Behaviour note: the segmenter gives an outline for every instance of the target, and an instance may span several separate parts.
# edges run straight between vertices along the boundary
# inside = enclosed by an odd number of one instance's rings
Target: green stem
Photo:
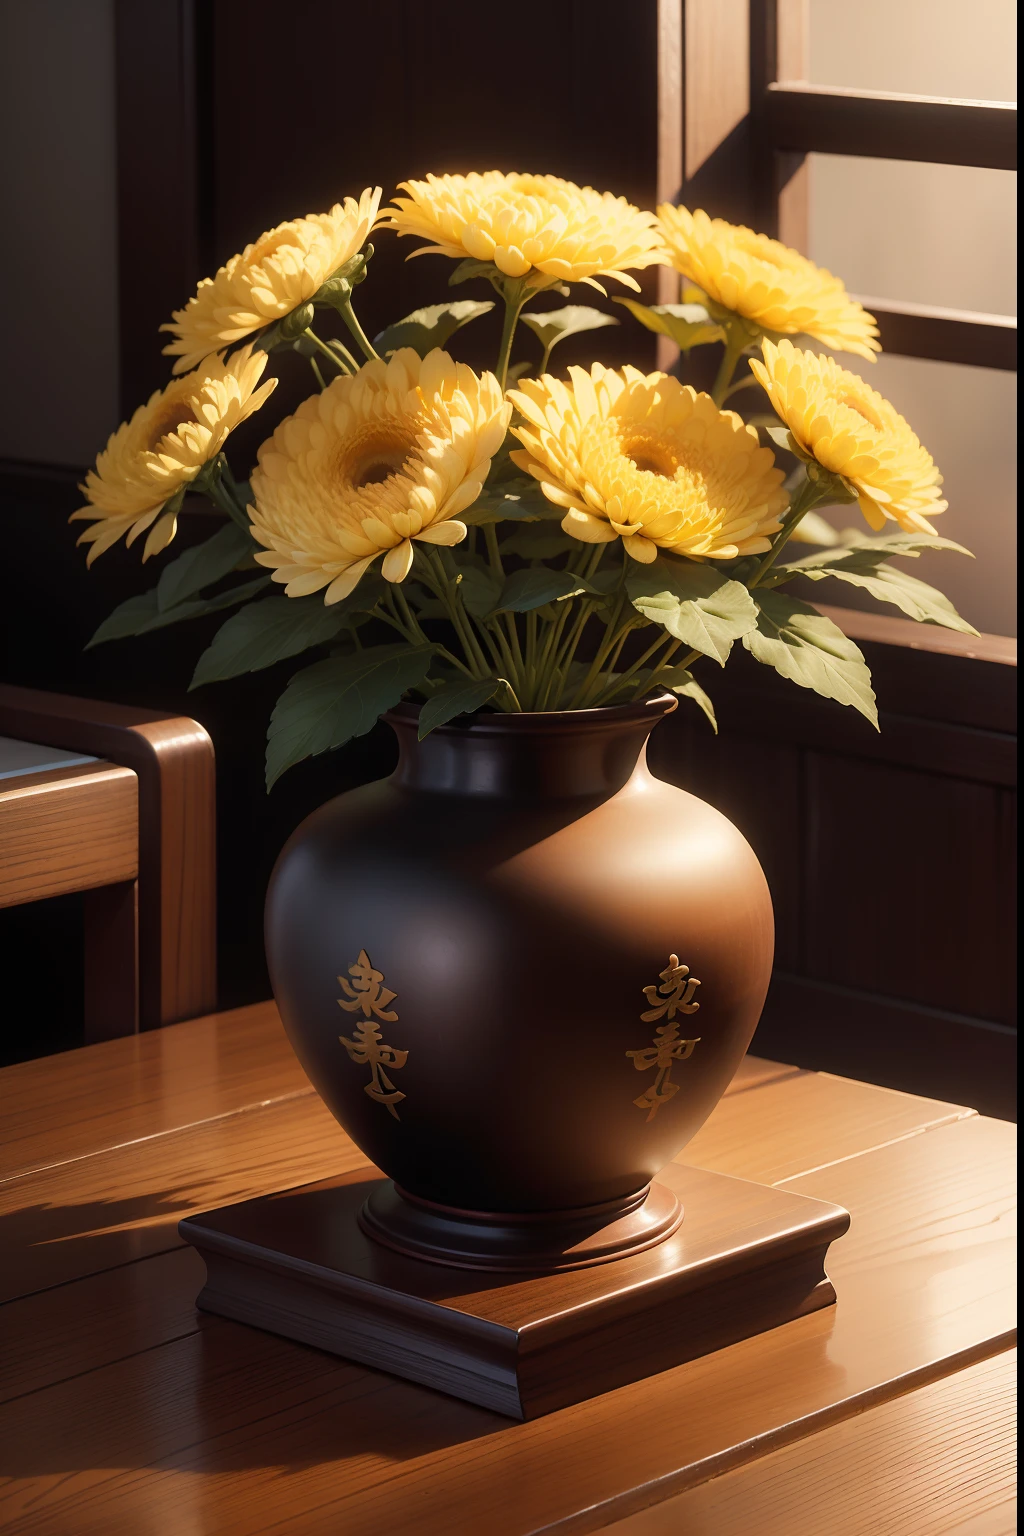
[[[484,628],[491,636],[499,654],[502,672],[508,676],[518,687],[522,688],[522,679],[519,673],[514,655],[499,620],[495,619],[484,623]]]
[[[325,356],[330,360],[339,372],[344,373],[349,371],[344,360],[337,351],[326,344],[313,332],[311,328],[307,328],[304,333],[305,337]],[[349,354],[348,357],[352,364],[352,372],[356,371],[358,366]]]
[[[734,383],[725,391],[722,402],[723,404],[736,393],[746,388],[758,386],[759,382],[752,373],[749,376]]]
[[[625,599],[621,594],[617,599],[603,638],[599,645],[589,668],[569,707],[574,708],[586,707],[591,693],[598,680],[606,659],[618,636],[618,626],[620,622]]]
[[[484,527],[485,542],[491,567],[495,575],[504,581],[505,572],[500,553],[495,523],[488,523]]]
[[[357,373],[361,365],[356,358],[340,339],[334,338],[331,344],[331,349],[339,354],[350,370],[352,374]]]
[[[735,324],[728,330],[724,353],[710,394],[716,405],[722,406],[731,385],[736,366],[743,352],[749,343],[749,338]]]
[[[616,541],[604,541],[594,545],[590,555],[581,574],[588,580],[594,576],[610,543]]]
[[[496,369],[496,374],[501,389],[504,394],[513,339],[519,316],[528,295],[521,287],[516,287],[509,295],[505,295],[505,310],[502,333]]]
[[[642,685],[644,692],[650,691],[657,681],[660,675],[670,664],[674,664],[674,657],[682,642],[674,639],[667,647],[661,659],[651,671],[650,675]],[[606,704],[612,700],[620,690],[625,677],[614,684],[601,699],[602,704]],[[680,665],[688,665],[690,661],[701,653],[693,649]]]
[[[339,307],[339,311],[357,343],[364,354],[369,361],[379,360],[379,355],[365,334],[355,314],[350,298],[346,298]]]
[[[546,684],[543,689],[538,707],[543,710],[553,698],[558,698],[585,628],[595,610],[595,604],[585,597],[581,602],[580,607],[567,639],[558,646],[573,600],[567,600],[562,604],[563,612],[556,624],[550,664],[547,670]]]
[[[503,677],[501,680],[510,698],[513,705],[513,710],[508,712],[524,712],[523,707],[516,692],[508,678]]]
[[[571,604],[567,602],[559,606],[560,610],[554,620],[548,621],[548,630],[542,642],[537,668],[537,678],[535,702],[537,710],[544,710],[550,695],[556,671],[557,648],[563,631],[571,610]]]
[[[479,619],[475,620],[470,619],[470,631],[474,645],[481,656],[486,675],[493,673],[501,673],[507,669],[507,662],[490,629],[484,621]],[[490,657],[488,662],[480,645],[480,638],[486,646]]]
[[[397,612],[407,626],[411,635],[418,644],[431,644],[429,638],[422,629],[406,598],[399,584],[395,583],[391,587],[390,595],[394,603]]]
[[[220,455],[213,465],[209,474],[204,481],[204,488],[210,500],[238,526],[248,532],[249,526],[248,515],[235,493],[237,489],[223,455]]]
[[[622,675],[615,687],[616,692],[626,685],[662,647],[667,646],[670,654],[674,652],[680,643],[671,636],[663,632]]]
[[[321,372],[315,358],[310,356],[309,361],[312,370],[317,380],[321,393],[327,388]]]
[[[618,640],[615,644],[606,664],[610,682],[625,643],[636,624],[631,616],[628,623],[622,626]]]
[[[518,631],[515,614],[507,613],[503,617],[512,656],[516,667],[517,677],[524,692],[528,680],[528,676]]]
[[[808,479],[792,503],[787,521],[747,585],[749,590],[756,588],[771,568],[796,529],[803,517],[816,506],[827,498],[815,484]]]
[[[428,586],[444,604],[470,667],[477,668],[476,672],[470,671],[469,675],[485,677],[490,674],[491,668],[475,636],[461,601],[457,585],[450,580],[438,550],[421,549],[426,569],[424,577]]]

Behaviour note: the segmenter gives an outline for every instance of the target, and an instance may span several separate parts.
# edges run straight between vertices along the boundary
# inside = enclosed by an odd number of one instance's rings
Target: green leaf
[[[570,305],[559,309],[536,313],[523,313],[520,321],[532,330],[548,353],[559,342],[569,336],[619,324],[617,319],[588,306]]]
[[[136,635],[149,625],[159,614],[155,589],[130,597],[119,605],[101,624],[86,645],[85,650],[107,641]]]
[[[460,715],[472,713],[487,703],[504,684],[501,679],[493,676],[479,681],[460,677],[448,682],[425,702],[421,709],[417,736],[421,740],[433,730]]]
[[[467,258],[458,263],[448,280],[448,286],[456,286],[468,280],[482,276],[491,279],[496,270],[493,263],[478,260],[471,258]]]
[[[433,348],[442,348],[457,329],[494,309],[494,302],[479,302],[467,300],[429,306],[413,311],[402,320],[380,332],[374,339],[374,347],[383,356],[402,347],[412,347],[422,359]]]
[[[565,515],[565,509],[557,507],[544,496],[537,481],[531,476],[518,475],[513,478],[501,481],[492,488],[486,485],[477,501],[466,511],[459,514],[460,519],[468,525],[481,525],[505,520],[528,521],[560,521]]]
[[[803,515],[794,531],[790,536],[793,542],[811,544],[828,548],[834,548],[842,542],[840,535],[821,515],[812,510]]]
[[[834,566],[790,567],[791,571],[813,580],[819,580],[831,577],[864,590],[878,600],[893,604],[914,620],[940,626],[966,634],[978,635],[977,629],[960,616],[948,598],[936,589],[897,567],[883,563],[859,570],[854,562],[844,562]]]
[[[674,693],[692,699],[704,713],[716,734],[718,733],[717,721],[711,699],[705,691],[696,681],[688,669],[680,665],[657,674],[657,682]]]
[[[272,596],[248,606],[228,620],[218,631],[211,644],[199,659],[189,689],[263,669],[315,646],[333,640],[345,626],[344,604],[326,607],[321,594],[304,597]]]
[[[582,578],[570,572],[539,567],[520,570],[511,574],[506,580],[494,609],[499,612],[528,612],[541,607],[548,603],[574,595],[579,592],[588,590],[588,583]]]
[[[695,346],[726,340],[723,327],[712,319],[706,307],[698,303],[646,306],[633,299],[617,297],[613,301],[623,305],[650,331],[667,336],[685,353]]]
[[[772,441],[776,447],[793,454],[797,454],[801,457],[806,458],[806,454],[799,449],[788,427],[781,425],[766,425],[761,428]]]
[[[459,590],[465,607],[473,617],[481,618],[493,611],[500,595],[502,584],[500,578],[487,569],[470,566],[460,568]]]
[[[746,587],[712,566],[684,560],[672,561],[660,556],[654,563],[645,566],[634,562],[626,577],[626,589],[634,607],[647,618],[663,627],[673,636],[714,659],[724,667],[734,641],[754,629],[757,623],[757,609]]]
[[[229,574],[247,557],[251,556],[256,546],[248,531],[228,522],[206,541],[185,551],[164,569],[156,588],[158,606],[161,612],[167,611]]]
[[[857,646],[834,624],[809,605],[783,592],[770,592],[757,589],[754,595],[759,610],[757,628],[743,637],[743,645],[760,662],[772,666],[783,676],[826,697],[857,708],[878,730],[877,710],[869,671]]]
[[[506,376],[506,389],[514,388],[523,376],[528,375],[535,366],[529,361],[520,361],[509,366]]]
[[[245,602],[267,587],[272,579],[268,576],[262,576],[210,598],[187,601],[163,612],[159,609],[156,588],[128,599],[117,607],[99,627],[84,648],[88,649],[107,641],[146,633],[189,619],[202,617]]]
[[[304,758],[341,746],[349,740],[370,731],[383,712],[399,702],[407,690],[423,683],[436,648],[430,645],[412,646],[400,643],[357,652],[354,656],[330,657],[296,673],[277,702],[270,722],[266,760],[266,778],[268,791],[288,768]]]
[[[531,560],[546,560],[579,548],[579,544],[563,532],[559,524],[539,522],[524,522],[509,536],[502,541],[500,551]]]
[[[877,551],[879,559],[897,556],[917,558],[924,549],[956,551],[973,559],[972,552],[957,542],[932,533],[913,533],[897,532],[875,536],[863,533],[859,528],[844,530],[838,537],[845,548],[850,550]]]

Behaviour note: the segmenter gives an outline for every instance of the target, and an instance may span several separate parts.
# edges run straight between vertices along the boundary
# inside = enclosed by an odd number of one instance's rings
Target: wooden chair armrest
[[[134,770],[139,781],[139,941],[141,977],[140,1024],[144,1030],[211,1012],[216,1006],[215,769],[213,745],[205,729],[194,720],[131,707],[0,684],[0,733],[46,745],[95,755]]]

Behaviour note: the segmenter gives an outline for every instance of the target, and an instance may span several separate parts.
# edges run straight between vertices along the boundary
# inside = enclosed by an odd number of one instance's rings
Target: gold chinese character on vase
[[[394,1085],[384,1069],[398,1070],[406,1063],[408,1052],[382,1043],[382,1033],[378,1021],[390,1024],[398,1022],[398,1013],[389,1010],[397,995],[385,986],[383,973],[374,969],[366,951],[361,949],[357,961],[348,967],[348,977],[337,977],[346,997],[337,1000],[344,1011],[363,1014],[353,1031],[354,1038],[338,1037],[353,1062],[370,1066],[372,1080],[363,1087],[366,1094],[385,1107],[395,1119],[399,1117],[395,1106],[407,1096]]]
[[[676,1021],[676,1014],[694,1014],[701,1005],[692,999],[701,982],[690,975],[688,966],[680,964],[677,954],[671,954],[666,968],[660,973],[659,984],[646,985],[642,990],[650,1006],[641,1016],[641,1022],[654,1023],[660,1020],[651,1047],[626,1052],[638,1072],[656,1069],[655,1081],[633,1101],[637,1108],[648,1109],[647,1122],[652,1121],[661,1105],[678,1093],[680,1084],[671,1081],[672,1066],[689,1058],[701,1037],[680,1039],[680,1026]]]

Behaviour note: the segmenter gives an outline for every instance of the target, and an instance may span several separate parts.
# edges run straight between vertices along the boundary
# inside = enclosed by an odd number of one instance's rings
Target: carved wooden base
[[[359,1223],[370,1237],[404,1255],[454,1267],[499,1272],[551,1273],[588,1267],[651,1248],[677,1231],[684,1214],[677,1196],[664,1184],[654,1183],[627,1199],[578,1211],[523,1215],[465,1212],[412,1197],[387,1180],[375,1186],[358,1215]]]
[[[626,1257],[546,1274],[481,1273],[411,1258],[370,1238],[358,1222],[365,1201],[387,1202],[389,1185],[371,1168],[235,1205],[181,1221],[180,1232],[207,1262],[207,1282],[197,1301],[200,1308],[292,1338],[466,1399],[517,1419],[532,1418],[700,1356],[836,1301],[823,1267],[827,1249],[849,1226],[849,1214],[837,1206],[715,1173],[670,1164],[659,1176],[658,1210],[670,1210],[672,1195],[684,1206],[684,1220],[672,1236]]]

